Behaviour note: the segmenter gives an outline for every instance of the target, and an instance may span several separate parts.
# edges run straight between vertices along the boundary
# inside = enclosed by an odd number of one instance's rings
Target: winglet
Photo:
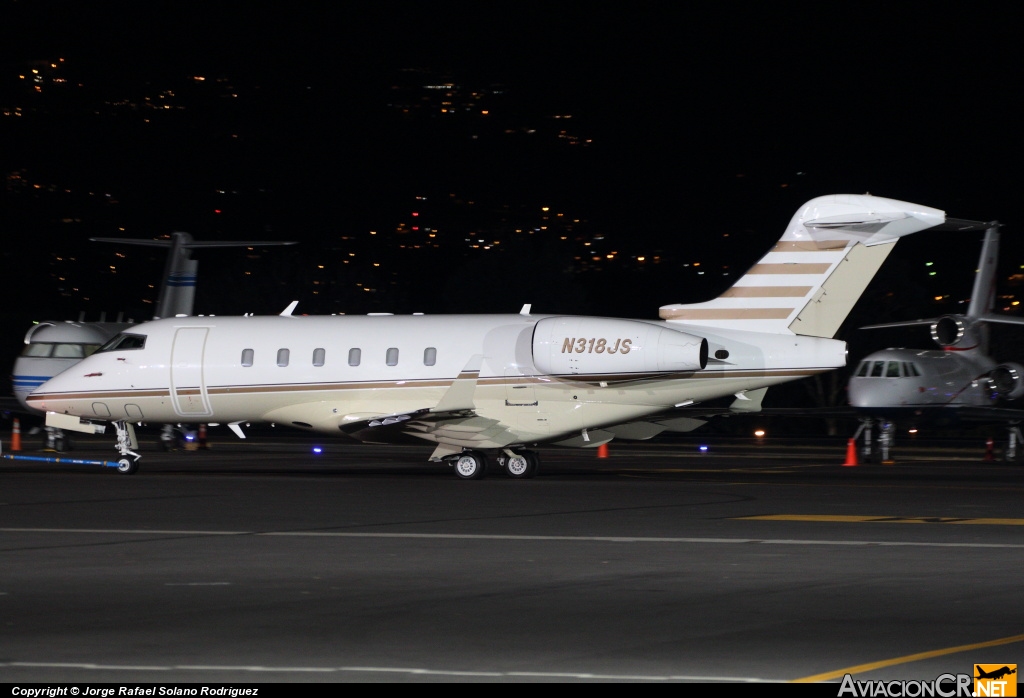
[[[293,312],[297,306],[299,301],[295,300],[290,303],[285,310],[280,313],[280,316],[291,317]]]
[[[473,399],[480,370],[482,365],[483,355],[477,354],[472,356],[460,373],[451,384],[439,402],[437,406],[429,411],[434,412],[451,412],[463,410],[475,410]]]
[[[766,393],[768,388],[761,388],[759,389],[742,391],[735,394],[736,400],[730,405],[729,410],[732,412],[760,412],[762,408],[762,402]]]

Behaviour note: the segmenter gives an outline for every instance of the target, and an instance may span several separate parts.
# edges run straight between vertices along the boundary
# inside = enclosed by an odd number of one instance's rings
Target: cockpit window
[[[116,351],[133,350],[143,349],[145,345],[146,336],[126,333],[121,333],[114,337],[96,351],[96,353]]]
[[[99,345],[95,344],[60,343],[37,342],[28,344],[21,352],[21,356],[35,358],[57,358],[80,359],[85,357],[96,351]]]
[[[859,377],[867,377],[868,373],[871,362],[867,361],[862,361],[859,366],[856,375]]]
[[[896,361],[889,361],[887,367],[886,377],[895,378],[900,378],[900,363]]]
[[[883,377],[883,372],[886,362],[882,361],[875,361],[872,368],[871,377]]]

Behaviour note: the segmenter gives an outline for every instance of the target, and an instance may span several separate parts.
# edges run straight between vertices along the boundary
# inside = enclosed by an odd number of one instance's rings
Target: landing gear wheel
[[[486,464],[486,458],[482,453],[474,451],[466,451],[459,455],[454,461],[454,467],[456,475],[460,478],[465,479],[479,479],[485,476]]]
[[[523,479],[532,478],[536,473],[538,465],[538,460],[537,455],[529,451],[525,451],[520,453],[515,453],[506,459],[505,468],[507,476],[516,479]]]
[[[138,461],[127,458],[123,458],[118,461],[117,472],[128,475],[133,474],[138,470]]]

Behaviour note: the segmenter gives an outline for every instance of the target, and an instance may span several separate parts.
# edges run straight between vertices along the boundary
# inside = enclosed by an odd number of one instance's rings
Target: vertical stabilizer
[[[729,289],[716,299],[704,303],[667,305],[660,308],[660,317],[669,321],[742,330],[826,337],[833,336],[900,237],[942,224],[945,220],[945,212],[920,205],[868,195],[829,195],[810,200],[794,215],[778,243]]]
[[[223,247],[243,247],[293,245],[296,241],[196,241],[186,232],[173,232],[168,239],[89,238],[93,241],[118,243],[145,246],[170,248],[167,259],[153,319],[192,315],[196,288],[198,261],[191,258],[191,251],[198,248]]]
[[[971,318],[979,318],[992,312],[995,304],[995,288],[999,246],[999,227],[998,223],[993,223],[986,231],[981,252],[977,274],[973,287],[967,316]]]

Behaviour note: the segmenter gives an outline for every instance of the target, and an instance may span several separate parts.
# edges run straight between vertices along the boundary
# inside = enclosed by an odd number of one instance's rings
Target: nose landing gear
[[[134,474],[138,469],[138,462],[141,456],[133,450],[139,447],[135,434],[133,425],[124,421],[113,421],[117,436],[116,448],[121,456],[118,462],[117,471],[124,474]]]

